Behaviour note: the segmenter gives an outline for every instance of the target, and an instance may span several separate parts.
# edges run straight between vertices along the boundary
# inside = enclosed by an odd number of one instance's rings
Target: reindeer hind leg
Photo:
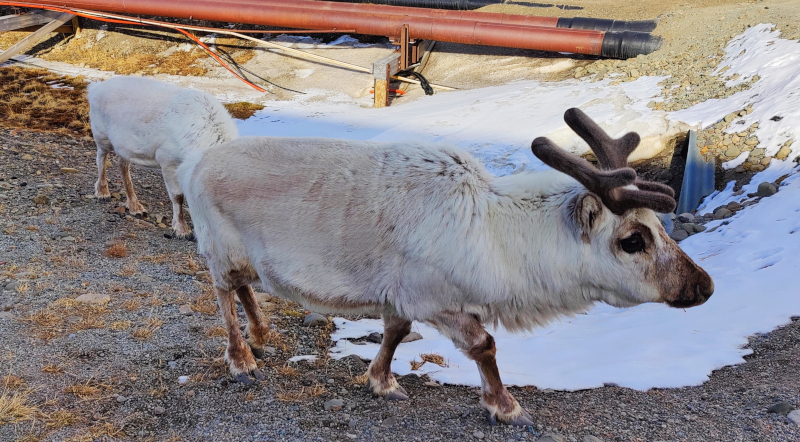
[[[367,372],[369,387],[374,394],[385,397],[390,400],[403,400],[408,399],[408,395],[404,388],[398,383],[391,371],[391,364],[395,350],[405,336],[410,332],[412,322],[391,314],[384,314],[384,334],[380,349],[377,355],[371,362]]]

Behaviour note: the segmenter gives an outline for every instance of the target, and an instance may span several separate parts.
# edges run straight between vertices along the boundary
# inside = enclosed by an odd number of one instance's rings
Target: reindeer
[[[147,213],[135,194],[130,174],[130,163],[161,170],[173,208],[172,227],[178,237],[187,236],[192,232],[185,220],[182,206],[184,197],[178,183],[176,169],[189,150],[208,147],[234,139],[238,136],[238,130],[227,110],[211,95],[201,91],[182,88],[148,78],[118,76],[100,83],[91,83],[88,88],[89,113],[92,131],[97,147],[98,180],[95,185],[95,196],[100,199],[110,198],[106,172],[106,158],[112,150],[120,157],[119,164],[127,197],[125,206],[133,216]]]
[[[555,170],[494,178],[476,159],[458,148],[417,143],[382,143],[313,138],[246,137],[191,155],[177,171],[192,212],[199,249],[208,264],[228,334],[225,358],[235,379],[246,384],[264,379],[253,356],[261,354],[269,328],[249,285],[259,281],[268,293],[301,303],[317,311],[381,314],[386,328],[380,350],[367,370],[372,393],[399,401],[408,397],[389,369],[396,348],[416,320],[431,324],[476,362],[482,379],[481,401],[491,420],[516,425],[532,425],[531,417],[502,385],[495,359],[495,343],[482,324],[500,324],[510,330],[530,329],[562,316],[584,311],[597,301],[623,307],[657,301],[684,308],[702,304],[713,294],[713,280],[669,238],[654,212],[672,212],[676,203],[669,187],[641,180],[625,162],[641,139],[634,132],[613,140],[577,108],[566,111],[565,122],[590,144],[599,161],[600,170],[541,137],[532,142],[532,152]],[[237,293],[249,320],[246,339],[239,332],[233,292]]]

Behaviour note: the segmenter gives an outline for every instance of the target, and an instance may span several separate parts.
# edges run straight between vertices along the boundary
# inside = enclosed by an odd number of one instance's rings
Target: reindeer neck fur
[[[492,293],[487,295],[487,303],[474,310],[486,322],[502,325],[508,329],[528,329],[543,325],[561,315],[571,315],[584,311],[599,297],[599,293],[587,282],[581,265],[592,248],[581,240],[579,229],[572,218],[576,198],[587,190],[572,178],[554,171],[519,174],[492,179],[492,192],[487,194],[481,243],[485,244],[487,253],[470,255],[482,262],[472,262],[464,268],[480,269],[480,280],[489,281],[494,287],[484,287]]]

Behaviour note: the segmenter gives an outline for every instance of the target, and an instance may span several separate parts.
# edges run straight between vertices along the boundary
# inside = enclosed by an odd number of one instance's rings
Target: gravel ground
[[[409,402],[387,402],[364,393],[359,377],[365,367],[362,360],[287,363],[289,357],[306,354],[326,355],[331,327],[304,328],[302,307],[264,296],[261,305],[282,335],[273,345],[275,350],[262,364],[268,379],[249,388],[230,382],[220,358],[225,343],[206,274],[193,242],[164,238],[170,230],[156,226],[158,215],[168,215],[167,195],[157,172],[135,168],[134,179],[142,201],[149,204],[151,215],[143,221],[120,214],[118,197],[104,203],[91,198],[95,177],[92,142],[58,135],[0,129],[0,286],[6,287],[0,296],[1,369],[5,398],[20,398],[35,410],[0,424],[0,440],[188,440],[413,440],[672,441],[800,441],[800,429],[784,415],[800,404],[800,320],[766,335],[751,338],[747,363],[714,371],[709,382],[697,387],[642,392],[614,386],[574,392],[512,388],[512,394],[536,417],[534,428],[490,427],[478,404],[478,389],[456,386],[426,386],[429,379],[406,375],[399,382],[412,394]],[[109,173],[112,193],[122,191],[115,168]],[[341,399],[341,409],[324,410],[326,401]],[[767,413],[767,408],[786,401],[782,414]],[[94,293],[99,304],[78,301]]]
[[[406,376],[399,380],[412,396],[403,404],[370,397],[359,382],[366,365],[356,357],[336,362],[325,358],[332,326],[303,328],[303,308],[262,295],[261,305],[282,337],[271,344],[275,350],[262,364],[267,380],[249,388],[230,382],[220,358],[224,347],[224,335],[204,265],[191,241],[171,239],[161,217],[170,215],[168,199],[158,172],[134,168],[134,181],[141,200],[149,205],[150,217],[136,220],[120,210],[122,187],[117,169],[110,170],[111,201],[91,199],[95,177],[94,148],[90,140],[0,128],[0,346],[1,406],[16,398],[16,414],[7,419],[0,412],[0,440],[49,441],[132,440],[171,441],[240,440],[516,440],[569,441],[800,441],[800,427],[785,415],[800,405],[800,320],[767,334],[752,337],[748,346],[753,352],[744,364],[715,371],[703,386],[641,392],[614,386],[574,392],[511,388],[511,392],[536,419],[532,428],[489,427],[478,403],[478,389],[455,386],[427,386],[429,379]],[[681,4],[667,0],[643,3],[590,0],[559,2],[586,7],[578,12],[496,5],[504,12],[644,19],[662,17],[656,33],[666,37],[664,50],[628,62],[555,57],[544,64],[521,57],[519,51],[444,46],[432,57],[425,74],[433,81],[470,88],[508,82],[509,71],[516,79],[581,77],[629,81],[643,75],[672,75],[664,84],[662,110],[679,110],[702,100],[734,94],[708,73],[717,67],[721,50],[730,37],[759,22],[774,22],[788,38],[798,39],[800,0],[753,2],[710,0]],[[721,134],[733,115],[698,134],[706,154],[723,160],[736,149],[751,151],[751,159],[725,179],[747,178],[767,163],[749,133]],[[288,363],[289,357],[308,354],[323,356],[316,363]],[[545,64],[559,69],[535,71]]]

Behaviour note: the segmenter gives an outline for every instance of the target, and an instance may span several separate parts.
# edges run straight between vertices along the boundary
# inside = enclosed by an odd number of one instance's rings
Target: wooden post
[[[53,31],[71,20],[75,15],[68,13],[62,13],[54,20],[43,26],[38,30],[33,33],[6,50],[0,53],[0,63],[4,62],[16,55],[24,52],[37,44],[43,36]]]
[[[388,88],[391,76],[397,73],[399,68],[398,62],[401,54],[393,53],[373,63],[374,89],[374,108],[380,108],[388,106]]]
[[[79,21],[79,18],[76,16],[74,16],[71,21],[72,27],[73,32],[76,38],[79,37],[79,36],[81,29]]]

